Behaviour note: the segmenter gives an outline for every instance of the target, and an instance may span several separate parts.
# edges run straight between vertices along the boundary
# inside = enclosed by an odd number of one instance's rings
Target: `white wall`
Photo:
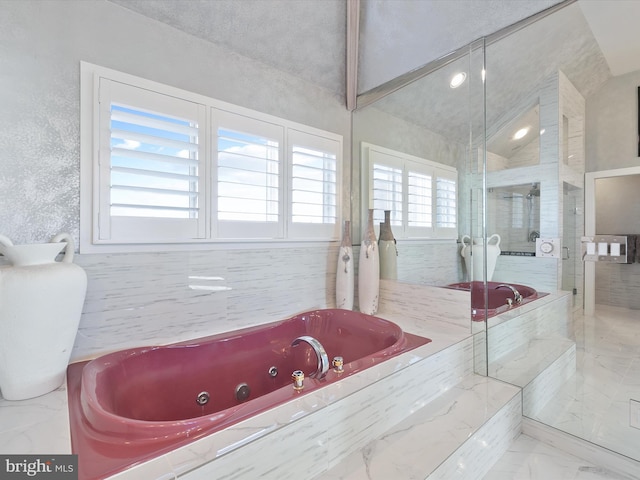
[[[638,155],[638,86],[640,86],[640,70],[612,78],[595,94],[588,98],[586,104],[587,113],[586,122],[586,167],[589,172],[618,169],[638,166],[640,162]],[[636,263],[627,265],[595,263],[595,303],[629,308],[640,309],[640,264]],[[617,189],[615,194],[623,203],[627,201],[636,203],[631,216],[625,214],[621,211],[619,216],[612,218],[613,223],[608,226],[602,224],[602,219],[595,225],[598,232],[603,228],[612,228],[617,225],[625,225],[624,230],[616,233],[640,233],[640,223],[637,216],[638,207],[636,193],[630,186],[625,186],[621,189]],[[596,217],[600,215],[599,208],[606,208],[596,203]]]
[[[628,175],[630,176],[602,178],[596,179],[595,191],[596,201],[596,234],[640,234],[640,175]]]
[[[10,1],[0,1],[0,56],[2,60],[0,86],[0,232],[19,244],[43,242],[59,231],[69,231],[77,241],[79,229],[79,171],[80,167],[79,62],[83,60],[344,135],[345,155],[344,213],[349,213],[350,116],[339,97],[308,82],[105,1],[97,0]],[[74,353],[73,360],[133,344],[162,342],[187,338],[281,318],[302,309],[332,305],[333,283],[338,248],[328,243],[317,245],[287,245],[285,249],[254,246],[231,250],[137,254],[77,255],[76,260],[90,275],[87,298]],[[188,275],[221,276],[232,290],[204,295],[189,289]]]
[[[586,126],[586,171],[589,172],[638,166],[640,160],[638,156],[638,86],[640,86],[640,71],[612,78],[602,86],[598,92],[587,99],[586,106],[587,117]]]

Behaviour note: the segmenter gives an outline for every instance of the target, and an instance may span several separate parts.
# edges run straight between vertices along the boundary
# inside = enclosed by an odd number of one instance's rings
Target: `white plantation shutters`
[[[374,209],[374,220],[375,224],[384,220],[384,210],[390,210],[393,230],[397,238],[457,238],[457,173],[454,168],[374,145],[363,144],[363,153],[369,164],[369,206]]]
[[[372,193],[370,204],[374,210],[374,226],[384,221],[384,211],[389,209],[390,213],[391,226],[403,226],[403,161],[401,158],[379,151],[371,149],[369,153],[370,165],[371,165],[370,186]]]
[[[433,186],[432,188],[433,179],[430,173],[418,171],[414,171],[410,169],[407,172],[408,189],[407,196],[407,228],[431,228],[433,225]]]
[[[205,108],[201,105],[101,78],[99,86],[99,125],[100,133],[99,156],[99,172],[100,182],[99,200],[101,212],[97,235],[100,240],[116,239],[132,242],[142,242],[157,238],[166,241],[178,241],[201,238],[206,235],[204,205],[204,137],[201,133],[201,127],[204,123]]]
[[[336,238],[338,219],[338,165],[342,144],[337,140],[317,135],[224,111],[214,110],[213,116],[216,127],[216,186],[217,236],[221,238]]]
[[[284,140],[284,130],[281,126],[220,110],[214,110],[213,115],[216,128],[216,164],[217,190],[215,211],[217,211],[217,236],[223,238],[281,238],[283,234],[282,220],[283,216],[282,205],[283,201],[282,148]]]
[[[435,169],[436,179],[436,223],[435,225],[437,236],[442,237],[453,237],[457,236],[457,180],[455,172],[437,168]]]
[[[308,237],[315,238],[336,236],[338,223],[338,161],[341,145],[338,141],[317,135],[311,134],[293,129],[288,129],[287,136],[290,169],[289,174],[289,209],[290,213],[288,228],[290,236],[295,238]]]
[[[154,249],[152,245],[176,243],[199,243],[234,240],[338,240],[341,211],[342,136],[154,82],[81,62],[81,248],[83,252],[141,250]]]

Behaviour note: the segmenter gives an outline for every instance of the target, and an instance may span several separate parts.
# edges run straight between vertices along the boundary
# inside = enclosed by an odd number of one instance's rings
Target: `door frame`
[[[595,190],[595,186],[596,180],[602,178],[619,177],[640,174],[640,166],[636,167],[632,167],[600,171],[585,173],[585,230],[584,235],[589,237],[596,235],[595,225],[596,219]],[[595,310],[595,262],[584,262],[584,313],[587,315],[593,315]]]

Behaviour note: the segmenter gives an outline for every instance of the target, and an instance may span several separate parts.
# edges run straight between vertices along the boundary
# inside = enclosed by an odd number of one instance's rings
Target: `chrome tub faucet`
[[[514,300],[516,304],[521,304],[523,300],[523,296],[519,293],[517,289],[510,285],[502,283],[496,286],[495,289],[498,289],[502,287],[510,289],[513,292],[514,296]]]

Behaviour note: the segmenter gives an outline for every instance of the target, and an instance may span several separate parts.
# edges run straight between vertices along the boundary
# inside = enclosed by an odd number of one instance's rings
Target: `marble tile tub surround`
[[[576,350],[571,325],[571,295],[567,292],[558,292],[546,296],[528,304],[490,319],[487,335],[488,339],[488,375],[523,388],[523,413],[528,416],[534,416],[560,390],[568,379],[576,373]]]
[[[288,479],[316,477],[391,428],[432,399],[459,383],[461,378],[471,373],[471,338],[450,347],[439,352],[427,360],[418,362],[409,367],[364,388],[359,389],[344,401],[334,403],[296,422],[274,431],[272,435],[262,437],[251,443],[195,470],[187,479],[210,478],[238,479],[245,478],[271,478]],[[199,449],[189,453],[195,458]],[[183,465],[189,466],[190,462],[185,460]]]
[[[376,480],[422,478],[449,480],[459,478],[480,478],[501,456],[521,431],[521,398],[518,388],[489,378],[474,375],[466,378],[453,388],[415,412],[408,418],[369,443],[361,450],[352,454],[328,472],[322,474],[317,480]]]
[[[567,339],[572,336],[571,317],[571,295],[567,292],[559,291],[502,314],[489,320],[488,338],[490,355],[488,359],[490,365],[505,355],[526,345],[533,339],[555,337]]]

